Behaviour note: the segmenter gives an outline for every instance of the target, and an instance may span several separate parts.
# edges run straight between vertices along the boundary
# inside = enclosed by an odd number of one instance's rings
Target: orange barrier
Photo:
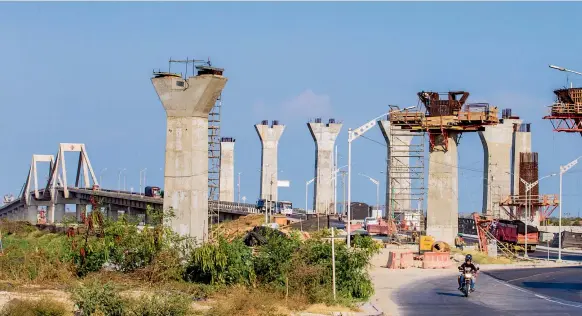
[[[351,224],[350,227],[350,231],[347,231],[347,224],[346,227],[346,231],[349,233],[362,228],[362,224]]]
[[[401,264],[401,257],[399,253],[393,252],[392,251],[390,252],[389,253],[387,265],[387,268],[392,269],[396,269],[400,268]]]
[[[400,265],[401,263],[401,268],[405,269],[406,268],[413,267],[414,263],[414,256],[413,252],[405,252],[401,253],[401,260]]]
[[[422,269],[439,269],[448,268],[452,263],[450,259],[450,252],[425,252],[424,255]]]
[[[405,269],[413,266],[414,257],[413,256],[413,252],[391,252],[393,251],[389,252],[388,261],[386,267],[390,269]]]

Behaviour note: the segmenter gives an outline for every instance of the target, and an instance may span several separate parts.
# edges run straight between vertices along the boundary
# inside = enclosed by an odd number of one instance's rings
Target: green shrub
[[[86,285],[82,285],[74,289],[72,294],[72,299],[78,307],[82,316],[89,316],[99,312],[109,316],[123,316],[124,304],[122,299],[118,294],[118,290],[112,285],[108,283],[104,284],[101,284],[97,282],[93,282]]]
[[[70,314],[65,304],[50,299],[34,300],[24,300],[14,299],[9,301],[0,312],[0,316],[61,316]]]
[[[180,316],[187,315],[192,300],[186,295],[178,293],[158,293],[150,296],[144,295],[138,299],[130,299],[127,304],[128,306],[125,315],[132,316]]]
[[[221,237],[217,243],[207,243],[193,250],[186,267],[185,279],[192,282],[200,282],[208,284],[250,284],[254,282],[255,278],[255,274],[253,269],[252,254],[251,249],[245,245],[240,238],[229,242]]]

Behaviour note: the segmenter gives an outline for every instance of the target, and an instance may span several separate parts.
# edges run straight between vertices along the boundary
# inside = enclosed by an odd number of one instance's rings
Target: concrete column
[[[221,140],[220,168],[220,172],[219,195],[221,201],[235,202],[234,201],[234,150],[235,140],[232,138],[227,138],[223,137]]]
[[[261,165],[261,172],[260,195],[262,199],[273,201],[277,201],[278,197],[277,193],[278,191],[277,183],[278,179],[278,142],[286,126],[278,124],[278,121],[273,121],[271,126],[268,125],[268,121],[264,120],[261,124],[254,125],[262,144]]]
[[[445,138],[441,135],[435,137],[434,146],[429,153],[428,197],[427,218],[427,235],[431,235],[438,241],[443,241],[449,243],[449,245],[454,246],[454,238],[458,231],[458,182],[457,133],[453,132],[449,132],[447,139],[448,149],[445,151]]]
[[[87,205],[85,204],[77,204],[76,207],[76,216],[77,222],[81,222],[82,220],[81,214],[84,213],[87,215]],[[63,206],[63,215],[64,213],[64,204]]]
[[[25,215],[24,220],[29,222],[32,224],[37,224],[38,222],[38,206],[32,205],[28,206],[26,206],[24,210],[25,211]]]
[[[414,136],[412,135],[391,135],[391,126],[390,121],[380,121],[379,126],[383,134],[387,144],[386,175],[386,198],[385,202],[386,208],[386,217],[390,211],[407,211],[411,209],[410,202],[411,183],[410,176],[410,163],[409,159],[410,153],[410,146]],[[394,184],[390,178],[390,170],[394,171]],[[396,148],[395,153],[390,152],[391,147]],[[391,159],[391,154],[395,154],[394,159]],[[394,165],[390,165],[390,161],[394,161]]]
[[[171,219],[171,228],[182,236],[189,236],[200,242],[207,240],[208,228],[208,115],[227,82],[227,78],[223,77],[221,71],[210,74],[205,71],[187,79],[175,75],[165,74],[160,74],[151,79],[157,93],[166,111],[167,117],[164,192],[163,210],[173,209],[176,216]]]
[[[330,206],[334,203],[334,185],[333,178],[334,166],[333,162],[334,158],[334,147],[335,141],[342,127],[341,123],[335,123],[335,120],[330,119],[327,124],[321,123],[321,119],[317,119],[313,123],[306,123],[315,142],[315,181],[313,199],[313,208],[317,213],[324,214],[330,210]]]
[[[478,131],[483,147],[484,157],[483,196],[482,212],[486,215],[497,216],[503,219],[509,219],[509,215],[498,206],[501,201],[506,199],[511,195],[512,191],[511,183],[512,179],[512,163],[511,157],[513,145],[514,125],[520,124],[521,120],[505,118],[501,120],[500,124],[492,126],[486,126],[484,131]]]
[[[520,152],[531,152],[531,134],[529,130],[529,124],[522,124],[519,129],[515,131],[514,136],[514,144],[512,153],[513,157],[512,173],[514,174],[513,181],[513,195],[519,195],[520,173],[519,167],[520,163]]]

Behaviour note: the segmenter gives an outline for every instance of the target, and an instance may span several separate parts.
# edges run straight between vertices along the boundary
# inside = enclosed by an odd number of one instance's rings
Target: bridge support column
[[[38,216],[37,218],[38,212],[38,207],[33,205],[31,206],[27,206],[25,209],[25,215],[24,220],[29,222],[32,224],[37,224],[38,220]]]
[[[180,235],[194,238],[196,242],[202,242],[208,240],[208,117],[226,83],[227,79],[222,76],[222,70],[201,68],[196,75],[186,79],[169,74],[157,74],[151,79],[155,89],[166,111],[167,117],[164,181],[164,195],[163,210],[173,209],[175,217],[171,219],[171,228]]]
[[[427,234],[434,237],[436,241],[443,241],[453,245],[454,238],[458,231],[458,178],[457,139],[458,133],[454,132],[450,132],[447,136],[439,135],[435,138],[434,145],[429,154],[428,196],[427,219],[427,226],[426,230]]]
[[[76,218],[77,222],[81,222],[82,221],[82,217],[81,214],[84,213],[85,213],[86,216],[87,210],[87,205],[85,204],[77,204],[76,207]]]

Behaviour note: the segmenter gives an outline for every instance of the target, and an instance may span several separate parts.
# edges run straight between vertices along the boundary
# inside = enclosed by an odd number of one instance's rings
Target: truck
[[[525,223],[519,220],[494,220],[490,228],[490,232],[497,240],[505,245],[508,249],[516,251],[525,251],[526,238],[525,231]],[[539,232],[536,227],[529,225],[527,227],[527,252],[535,252],[536,247],[539,243]]]
[[[149,197],[158,198],[163,198],[163,192],[159,187],[153,186],[146,186],[145,189],[145,196]]]

